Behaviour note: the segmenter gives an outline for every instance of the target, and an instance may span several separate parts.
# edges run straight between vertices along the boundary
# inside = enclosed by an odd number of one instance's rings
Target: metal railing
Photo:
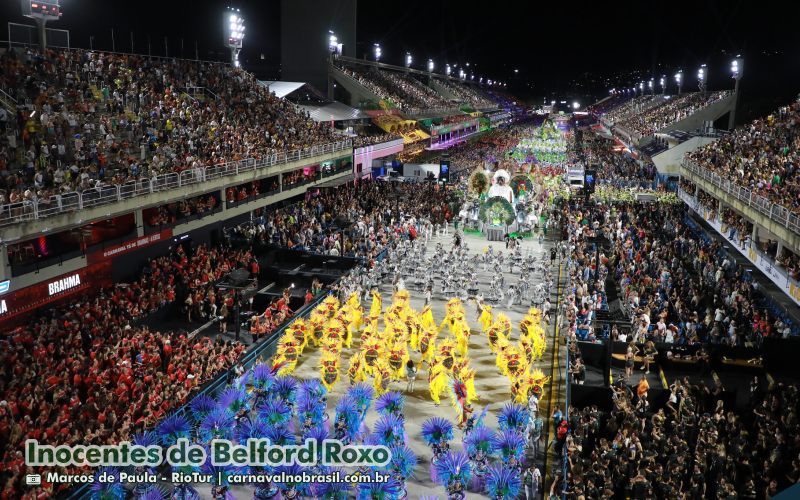
[[[800,235],[800,220],[797,215],[787,208],[773,202],[767,198],[739,185],[733,181],[725,179],[703,167],[684,159],[682,168],[716,187],[742,203],[762,214],[772,221],[786,228],[797,235]]]
[[[47,198],[26,200],[19,202],[0,205],[0,227],[5,227],[28,221],[37,220],[77,211],[87,208],[112,204],[140,196],[160,192],[166,192],[187,186],[194,185],[221,178],[259,170],[348,149],[352,147],[352,141],[347,140],[299,150],[272,154],[260,159],[251,158],[205,167],[192,168],[178,172],[172,172],[117,185],[110,185],[77,192],[54,195]]]

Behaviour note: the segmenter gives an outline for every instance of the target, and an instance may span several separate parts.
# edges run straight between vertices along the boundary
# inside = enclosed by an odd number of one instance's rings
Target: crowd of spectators
[[[242,70],[221,64],[175,59],[153,59],[143,56],[75,50],[24,50],[7,51],[0,55],[0,86],[17,100],[21,112],[8,126],[10,142],[3,146],[0,173],[0,203],[48,198],[53,195],[133,182],[138,179],[250,157],[259,158],[280,152],[337,141],[330,127],[315,123],[291,103],[272,94]],[[195,88],[207,89],[203,96],[195,97]]]
[[[411,76],[392,71],[375,68],[366,69],[356,66],[342,67],[342,71],[353,78],[381,99],[390,101],[398,107],[405,110],[436,108],[450,108],[449,102],[434,90]]]
[[[199,336],[191,339],[186,333],[162,333],[151,330],[139,320],[171,304],[178,305],[190,316],[195,303],[209,309],[230,307],[233,297],[216,293],[213,282],[232,269],[249,265],[253,259],[249,251],[211,248],[202,245],[190,251],[179,244],[170,255],[150,260],[137,281],[107,288],[92,296],[86,296],[62,306],[46,310],[37,318],[24,325],[4,333],[0,382],[0,453],[2,457],[3,497],[21,499],[26,470],[22,455],[25,439],[35,439],[49,445],[114,444],[129,440],[133,434],[152,427],[178,405],[184,403],[195,388],[232,366],[244,348],[242,344]],[[45,485],[45,491],[52,493],[52,485]]]
[[[212,195],[207,195],[179,201],[179,202],[143,210],[143,219],[149,226],[156,227],[173,225],[182,220],[188,219],[194,216],[198,218],[210,213],[219,205],[219,201]]]
[[[602,116],[606,121],[613,125],[617,123],[631,119],[636,115],[644,112],[654,106],[656,106],[663,101],[664,97],[660,95],[641,95],[628,100],[621,100],[619,105],[611,108]]]
[[[709,387],[704,382],[693,383],[685,378],[672,383],[669,402],[662,408],[651,408],[647,388],[639,386],[635,392],[623,384],[613,387],[614,405],[610,413],[601,411],[595,406],[571,409],[569,425],[571,432],[566,441],[569,471],[567,498],[618,498],[649,499],[696,498],[768,500],[800,480],[800,429],[796,416],[800,406],[800,395],[796,386],[779,383],[764,389],[756,378],[750,388],[749,411],[743,413],[725,406],[719,387]]]
[[[618,187],[632,187],[651,188],[656,171],[656,167],[650,158],[642,154],[637,158],[623,151],[613,151],[608,140],[598,136],[583,140],[584,153],[589,164],[598,166],[598,181]]]
[[[710,194],[702,190],[699,190],[697,196],[698,204],[708,211],[709,215],[708,219],[715,219],[719,211],[719,201]]]
[[[587,108],[587,111],[597,116],[601,116],[616,108],[623,105],[628,101],[633,98],[632,94],[619,92],[611,96],[607,99],[597,104],[591,105]]]
[[[759,119],[714,142],[693,151],[686,156],[688,160],[762,196],[792,211],[796,214],[800,214],[800,182],[796,174],[800,161],[800,101],[796,101],[763,118]]]
[[[442,79],[436,79],[437,84],[443,87],[449,92],[455,96],[458,101],[465,103],[476,108],[483,108],[490,107],[494,105],[493,101],[477,89],[473,88],[468,85]]]
[[[238,226],[234,231],[235,235],[243,236],[255,244],[271,244],[298,250],[329,255],[342,255],[371,260],[398,234],[406,234],[419,231],[415,227],[424,221],[439,224],[453,217],[448,203],[449,191],[430,183],[416,184],[378,181],[363,181],[355,185],[347,185],[334,189],[323,189],[317,196],[309,197],[303,202],[273,211],[261,214],[254,222]],[[347,228],[337,224],[337,218],[347,220]]]
[[[680,344],[692,344],[700,342],[720,343],[737,346],[748,344],[759,345],[762,338],[769,336],[788,336],[791,332],[787,325],[758,306],[759,293],[745,276],[745,270],[723,251],[720,243],[703,241],[684,221],[685,208],[678,206],[639,205],[618,206],[619,216],[603,230],[613,245],[607,257],[614,281],[620,285],[624,310],[631,316],[634,339],[641,343],[650,340]],[[660,322],[669,328],[660,328]]]
[[[392,141],[402,138],[401,136],[395,134],[382,132],[382,133],[356,136],[353,141],[353,148],[363,147]]]
[[[668,99],[664,98],[660,103],[649,108],[642,112],[632,114],[623,119],[619,119],[614,123],[636,134],[641,138],[648,137],[665,128],[730,95],[730,91],[720,91],[716,92],[699,92],[683,94]]]

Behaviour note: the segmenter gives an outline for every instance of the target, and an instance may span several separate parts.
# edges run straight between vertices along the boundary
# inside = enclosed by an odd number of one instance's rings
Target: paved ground
[[[409,498],[416,499],[423,495],[431,495],[446,498],[446,490],[432,482],[429,471],[431,452],[421,437],[421,424],[429,417],[442,416],[456,423],[457,415],[447,399],[443,398],[441,406],[437,407],[430,398],[427,381],[427,369],[421,368],[413,393],[406,394],[405,416],[408,445],[418,456],[420,463],[413,479],[407,483]],[[508,379],[499,373],[495,363],[495,355],[491,353],[486,336],[482,334],[475,311],[474,303],[468,301],[465,305],[468,321],[473,331],[469,347],[470,364],[476,371],[475,387],[480,399],[475,406],[477,410],[487,404],[491,404],[487,421],[489,427],[496,428],[498,411],[511,397]],[[307,347],[294,375],[300,378],[318,378],[319,349]],[[494,305],[494,313],[503,312],[508,315],[514,326],[512,337],[515,341],[518,337],[518,324],[531,304],[516,304],[509,310],[505,303]],[[482,253],[487,246],[492,246],[497,251],[507,252],[503,242],[488,242],[480,235],[466,234],[465,240],[471,254]],[[342,376],[328,397],[328,412],[333,418],[333,408],[349,386],[346,373],[346,361],[343,361]],[[551,396],[564,404],[564,389],[560,376],[556,382],[559,391],[552,394],[552,386],[545,387],[545,396],[540,403],[540,411],[547,423]],[[528,250],[541,257],[546,254],[549,261],[549,249],[554,243],[545,241],[541,246],[536,239],[525,239],[522,244],[523,256]],[[553,328],[548,331],[548,347],[543,360],[533,365],[551,377]],[[434,295],[432,305],[433,314],[437,322],[441,322],[445,314],[445,304],[450,297]],[[430,256],[438,241],[449,248],[452,242],[452,233],[447,236],[436,237],[428,243]],[[481,292],[486,295],[490,284],[491,272],[483,272],[480,267],[479,277]],[[421,310],[425,302],[420,292],[411,291],[411,306],[417,310]],[[391,283],[385,283],[380,287],[385,307],[391,303]],[[239,498],[247,498],[252,495],[252,488],[234,488],[234,494]],[[458,450],[462,449],[461,432],[457,430],[451,448]],[[359,345],[357,338],[352,348],[343,350],[342,360],[347,360]],[[371,409],[366,418],[367,424],[371,427],[377,419],[375,411]],[[393,382],[390,390],[405,391],[406,382]],[[510,274],[506,268],[506,284],[518,281],[518,275]],[[205,485],[198,485],[203,497],[210,497],[209,490]],[[544,454],[542,450],[537,461],[544,475],[545,471],[543,464]],[[469,493],[467,498],[483,498],[485,495]],[[415,362],[419,361],[419,354],[411,353]],[[558,277],[558,268],[553,268],[554,276]],[[556,296],[551,301],[555,310]]]

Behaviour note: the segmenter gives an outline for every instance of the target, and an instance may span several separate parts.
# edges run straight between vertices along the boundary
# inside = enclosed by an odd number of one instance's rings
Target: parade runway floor
[[[455,424],[459,418],[448,397],[443,396],[439,407],[434,404],[428,391],[427,368],[420,366],[413,392],[406,392],[406,380],[393,382],[389,389],[405,394],[405,429],[408,445],[418,457],[419,464],[412,479],[407,482],[408,498],[417,499],[424,495],[446,498],[446,490],[431,480],[430,469],[431,452],[421,437],[421,425],[428,418],[438,416],[446,418]],[[510,382],[497,369],[495,356],[490,350],[487,338],[481,331],[474,301],[465,301],[466,318],[472,330],[469,346],[469,357],[476,372],[475,387],[479,400],[473,405],[477,414],[486,404],[490,405],[486,425],[496,430],[498,410],[511,399]],[[341,357],[340,378],[328,396],[328,414],[333,421],[335,404],[350,386],[346,371],[349,358],[359,346],[359,338],[356,334],[351,349],[343,349]],[[320,349],[309,346],[305,350],[293,375],[303,379],[319,378]],[[493,306],[493,314],[504,312],[513,324],[512,341],[519,339],[519,323],[530,307],[530,303],[516,304],[509,309],[504,301]],[[480,235],[466,234],[465,239],[470,255],[481,253],[491,245],[496,252],[508,253],[503,242],[490,242]],[[556,243],[545,241],[541,246],[535,238],[522,241],[522,253],[531,252],[540,259],[550,259],[549,250]],[[548,345],[543,359],[533,364],[551,378],[553,335],[553,326],[546,328]],[[440,323],[444,317],[446,302],[452,297],[434,293],[432,309],[436,322]],[[435,237],[428,244],[428,257],[432,254],[437,243],[442,243],[448,250],[452,246],[452,227],[449,234]],[[486,272],[479,266],[480,293],[487,294],[492,277],[492,270]],[[421,292],[410,289],[411,307],[418,311],[423,308],[424,298]],[[392,287],[389,281],[380,286],[384,309],[392,302]],[[540,414],[547,425],[548,400],[552,389],[549,383],[540,404]],[[252,497],[252,487],[235,487],[231,490],[238,499]],[[462,450],[462,432],[456,428],[450,449]],[[512,275],[505,265],[505,285],[518,281],[519,269]],[[544,438],[542,438],[537,462],[544,476]],[[369,410],[365,422],[371,429],[378,417],[373,408]],[[211,497],[208,485],[197,485],[202,496]],[[558,386],[555,396],[564,401],[564,388]],[[468,493],[467,498],[485,498],[484,494]],[[411,352],[412,359],[419,365],[420,353]],[[554,315],[557,301],[555,293],[551,299]],[[558,265],[552,268],[554,280],[558,278]],[[365,312],[369,311],[370,303],[364,303]]]

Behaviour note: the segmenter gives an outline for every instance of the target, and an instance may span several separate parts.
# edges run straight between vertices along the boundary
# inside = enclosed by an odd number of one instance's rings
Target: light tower
[[[410,68],[413,61],[413,60],[412,56],[410,52],[407,52],[405,58],[405,66],[406,68]]]
[[[433,59],[429,59],[428,62],[427,66],[429,74],[430,73],[432,73],[435,68],[435,65]],[[448,75],[449,73],[449,68],[448,70]]]
[[[731,63],[731,77],[735,79],[734,94],[734,102],[733,107],[730,113],[728,126],[729,130],[733,130],[735,123],[735,115],[739,100],[739,90],[743,69],[743,60],[740,55],[737,54],[736,58]]]
[[[666,94],[665,93],[666,81],[666,75],[662,75],[662,76],[660,79],[660,83],[662,95]]]
[[[225,13],[223,20],[226,27],[225,32],[226,33],[225,44],[230,50],[231,54],[231,65],[235,67],[240,67],[239,54],[242,48],[245,29],[244,21],[240,14],[240,9],[229,8]]]
[[[328,41],[328,51],[332,54],[334,58],[342,54],[343,44],[338,42],[338,38],[332,30],[329,30],[328,33],[329,34]]]
[[[678,88],[678,95],[680,95],[682,86],[683,76],[682,70],[679,70],[675,75],[674,77]]]
[[[36,22],[40,46],[42,50],[46,49],[47,40],[46,39],[46,23],[49,21],[54,21],[59,19],[61,15],[59,0],[22,0],[22,15],[32,19]]]
[[[373,50],[374,58],[376,62],[379,62],[382,55],[382,50],[380,44],[374,42],[373,46]]]
[[[654,82],[653,78],[651,78],[648,83],[648,87],[651,94],[652,95],[654,95]]]
[[[707,67],[706,64],[702,64],[698,70],[697,76],[698,80],[698,86],[701,93],[705,94],[706,90],[706,81],[707,77],[706,70]]]
[[[449,77],[451,73],[451,66],[448,64],[446,64],[445,69],[445,75]]]

